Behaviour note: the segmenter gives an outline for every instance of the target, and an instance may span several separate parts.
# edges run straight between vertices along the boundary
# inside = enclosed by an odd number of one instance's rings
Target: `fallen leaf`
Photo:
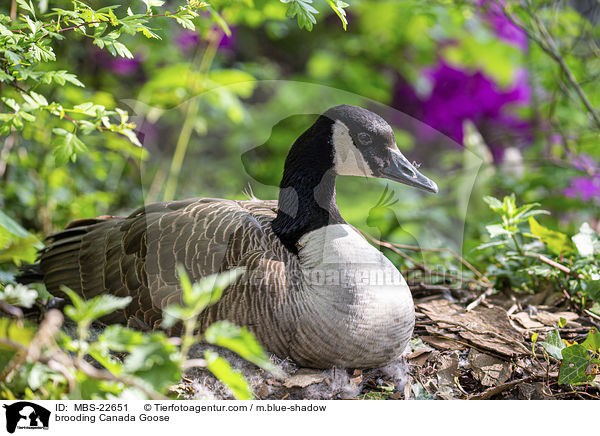
[[[437,374],[438,384],[438,395],[445,399],[453,399],[457,398],[459,394],[456,389],[456,384],[454,380],[457,375],[458,367],[458,358],[453,355],[446,355],[441,358],[439,362],[440,364]]]
[[[450,339],[438,336],[421,336],[421,339],[426,343],[440,350],[455,350],[464,349],[465,346]]]
[[[471,348],[468,358],[474,378],[480,382],[484,386],[490,387],[502,384],[510,378],[512,374],[511,365],[504,361],[480,352]]]
[[[566,319],[567,321],[566,327],[571,328],[577,328],[581,326],[581,323],[575,322],[579,317],[576,313],[570,312],[557,312],[553,313],[545,311],[539,311],[535,314],[535,318],[542,323],[547,326],[554,326],[558,325],[561,317]]]
[[[423,366],[432,355],[431,351],[426,353],[420,354],[420,355],[414,358],[408,358],[408,362],[410,365],[417,366]]]
[[[511,357],[526,353],[522,345],[523,339],[521,333],[512,326],[505,309],[497,306],[483,307],[478,307],[469,313],[463,308],[445,299],[440,299],[420,304],[417,307],[439,326],[451,324],[455,327],[462,338],[467,339],[474,344],[497,353]]]
[[[512,317],[513,319],[517,320],[520,325],[527,329],[532,329],[544,327],[544,324],[534,320],[525,312],[518,312],[520,313],[513,314]]]

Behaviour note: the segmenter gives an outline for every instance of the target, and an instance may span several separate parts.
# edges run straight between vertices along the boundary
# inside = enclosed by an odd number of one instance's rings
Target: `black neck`
[[[309,232],[334,223],[344,223],[336,203],[335,182],[335,173],[333,169],[333,147],[331,136],[333,121],[327,117],[321,116],[311,127],[299,137],[293,145],[286,159],[282,180],[280,184],[279,207],[277,216],[272,223],[272,229],[289,251],[297,254],[298,250],[296,244],[303,235]]]

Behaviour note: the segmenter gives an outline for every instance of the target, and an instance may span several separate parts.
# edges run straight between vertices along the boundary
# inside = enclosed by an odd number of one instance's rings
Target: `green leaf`
[[[588,351],[581,345],[576,344],[562,350],[562,358],[563,360],[560,367],[558,383],[561,384],[573,384],[573,385],[586,383],[594,379],[595,375],[592,373],[588,373],[588,367],[592,362]]]
[[[581,345],[590,351],[595,353],[600,351],[600,334],[595,328],[591,328],[585,340]]]
[[[30,0],[28,4],[26,0],[17,0],[17,3],[21,8],[35,16],[35,13],[33,4]]]
[[[528,219],[531,233],[538,238],[554,253],[558,255],[572,250],[572,246],[568,238],[565,234],[547,228],[539,224],[531,215]]]
[[[37,256],[37,252],[42,246],[38,239],[9,217],[0,210],[0,262],[10,261],[18,265],[22,262],[34,262]]]
[[[588,223],[583,223],[579,229],[579,233],[573,236],[572,239],[579,253],[583,257],[589,257],[595,254],[600,254],[600,241],[598,236]]]
[[[6,239],[3,239],[4,235],[10,235],[11,237],[22,238],[26,238],[31,234],[26,230],[19,224],[8,216],[0,209],[0,248],[5,248]]]
[[[178,266],[177,270],[180,278],[183,292],[182,298],[185,305],[194,309],[198,314],[207,307],[217,302],[221,297],[224,290],[228,286],[244,273],[244,268],[237,268],[222,273],[212,274],[201,279],[192,285],[183,267]]]
[[[142,0],[145,5],[146,5],[147,9],[147,13],[150,13],[152,7],[159,7],[163,5],[164,3],[164,1],[160,0]]]
[[[513,217],[517,208],[516,205],[516,198],[514,193],[512,193],[512,194],[503,198],[502,207],[502,209],[503,213],[509,217]]]
[[[144,333],[140,331],[131,329],[117,324],[114,324],[107,327],[99,337],[99,341],[105,344],[110,349],[116,351],[121,351],[130,352],[133,347],[143,344],[145,341]]]
[[[279,377],[285,374],[271,362],[261,346],[256,339],[253,333],[243,327],[239,327],[227,321],[220,321],[209,326],[204,335],[207,342],[229,349],[249,361]]]
[[[216,353],[206,349],[205,354],[205,358],[207,362],[207,368],[222,382],[231,390],[235,398],[241,400],[248,400],[253,399],[253,394],[250,385],[239,371],[234,371],[228,362]]]
[[[29,345],[37,329],[36,329],[27,322],[22,323],[3,316],[0,320],[0,338],[20,345],[26,347]],[[0,368],[5,368],[16,352],[11,346],[0,343]]]
[[[512,233],[510,232],[504,228],[501,224],[494,224],[492,225],[488,225],[487,224],[486,229],[490,235],[491,238],[494,238],[498,236],[509,235]]]
[[[342,24],[344,30],[347,30],[347,26],[348,22],[347,21],[345,8],[349,6],[349,4],[339,0],[327,0],[328,4],[341,20]]]
[[[53,143],[56,147],[53,153],[58,165],[66,164],[70,160],[74,162],[78,153],[86,151],[87,147],[85,145],[75,134],[59,128],[56,128],[51,131],[56,135],[57,135]]]
[[[567,320],[565,318],[561,317],[559,317],[558,326],[560,328],[564,328],[566,326],[567,322]]]
[[[316,21],[315,14],[319,14],[315,8],[311,6],[313,0],[279,0],[283,3],[288,4],[288,8],[286,14],[287,18],[292,18],[296,16],[299,28],[306,28],[306,30],[311,31]]]
[[[144,339],[144,343],[131,347],[129,356],[125,359],[124,370],[147,383],[149,387],[158,392],[164,392],[168,387],[177,383],[181,376],[180,363],[176,347],[172,344],[164,333],[143,334]]]
[[[118,297],[108,294],[103,294],[95,297],[89,300],[83,300],[77,293],[62,285],[61,290],[67,294],[73,304],[66,307],[65,312],[72,320],[78,323],[89,323],[116,310],[125,308],[131,301],[132,297]]]
[[[559,360],[563,358],[561,352],[566,346],[561,339],[560,334],[557,328],[556,328],[548,333],[545,341],[541,342],[540,345],[553,357]]]
[[[491,210],[495,212],[502,212],[502,208],[503,202],[498,199],[494,197],[490,196],[484,196],[483,199],[484,202],[487,203]]]

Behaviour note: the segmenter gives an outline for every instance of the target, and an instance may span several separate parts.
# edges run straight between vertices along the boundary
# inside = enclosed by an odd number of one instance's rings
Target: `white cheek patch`
[[[343,122],[336,120],[333,126],[333,134],[334,162],[336,174],[341,175],[347,175],[369,177],[373,177],[373,173],[362,154],[355,145],[349,133],[349,129]]]

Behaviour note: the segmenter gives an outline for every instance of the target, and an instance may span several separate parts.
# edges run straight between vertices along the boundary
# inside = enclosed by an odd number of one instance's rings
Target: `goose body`
[[[290,357],[300,365],[323,368],[334,366],[361,368],[381,366],[396,358],[406,347],[414,326],[414,312],[412,298],[407,284],[393,264],[342,219],[335,201],[335,179],[337,175],[383,177],[436,192],[436,185],[418,172],[397,149],[391,129],[383,119],[362,108],[342,105],[327,110],[293,145],[287,158],[278,201],[242,201],[202,198],[147,205],[126,217],[111,217],[76,221],[61,232],[51,236],[40,257],[38,276],[30,272],[22,277],[23,281],[42,279],[51,293],[62,296],[60,286],[65,285],[87,298],[104,293],[133,297],[133,301],[123,310],[107,316],[103,321],[145,329],[160,328],[164,307],[182,301],[176,265],[181,263],[193,280],[242,266],[246,272],[225,290],[221,299],[200,315],[201,330],[216,321],[225,319],[251,329],[266,349],[282,357]]]

